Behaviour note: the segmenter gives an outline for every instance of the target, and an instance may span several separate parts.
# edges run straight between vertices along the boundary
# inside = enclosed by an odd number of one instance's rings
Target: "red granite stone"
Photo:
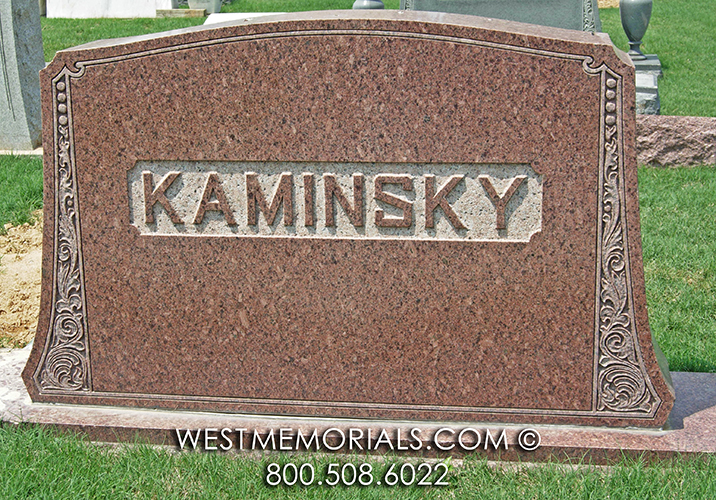
[[[230,438],[232,451],[244,451],[278,450],[280,445],[278,437],[284,428],[290,437],[287,443],[294,450],[305,451],[297,435],[311,436],[315,429],[319,436],[328,435],[330,447],[337,447],[341,440],[339,430],[346,436],[363,431],[362,450],[348,441],[337,451],[347,453],[371,453],[392,451],[399,456],[413,455],[435,457],[474,455],[497,459],[533,462],[558,460],[586,464],[617,464],[625,457],[653,460],[677,457],[699,456],[716,453],[716,436],[713,431],[716,420],[716,374],[676,372],[672,374],[677,395],[667,430],[624,429],[545,425],[534,425],[445,422],[415,422],[256,415],[226,414],[204,412],[157,410],[34,403],[30,400],[19,374],[27,358],[27,349],[0,353],[0,419],[5,422],[41,425],[82,434],[95,441],[114,442],[147,442],[182,449],[179,437],[184,440],[183,449],[194,449],[186,434],[189,430],[193,437],[201,436],[195,448],[206,451],[204,435],[221,439],[210,442],[210,446],[229,446],[221,437],[221,430]],[[518,437],[525,432],[535,431],[540,435],[537,449],[523,449]],[[320,439],[308,449],[329,452]],[[377,439],[384,430],[389,439],[376,448]],[[481,445],[473,449],[476,434],[481,435]],[[253,439],[256,433],[267,446],[263,447]],[[434,441],[436,433],[443,449],[438,449]],[[370,450],[366,439],[370,429],[372,439]],[[484,445],[488,429],[493,440]],[[537,442],[522,437],[526,444]],[[273,432],[273,448],[268,437]],[[505,440],[499,440],[505,430]],[[420,439],[420,447],[413,434]],[[245,429],[241,434],[235,429]]]
[[[656,359],[647,320],[637,202],[633,67],[605,36],[466,16],[400,11],[368,12],[335,11],[303,14],[91,44],[61,51],[41,75],[45,163],[45,227],[42,304],[36,343],[23,376],[33,401],[306,416],[660,427],[666,421],[675,397]],[[298,218],[276,210],[274,226],[287,233],[280,237],[254,232],[232,193],[221,168],[259,175],[268,167],[290,170],[295,187],[311,178],[329,188],[328,174],[345,169],[348,181],[368,202],[375,185],[387,180],[410,189],[401,172],[417,168],[414,207],[433,170],[456,165],[464,175],[524,166],[537,176],[513,187],[517,201],[540,179],[539,230],[520,242],[503,236],[498,216],[495,237],[468,239],[450,212],[457,198],[439,200],[446,177],[435,182],[434,214],[448,238],[431,230],[428,217],[397,212],[392,220],[416,220],[413,228],[384,229],[366,208],[350,210],[354,195],[333,202],[345,228],[332,228],[317,197],[324,189],[295,188],[292,204],[316,206]],[[201,187],[190,214],[177,212],[167,231],[147,232],[153,213],[169,221],[175,196],[156,172],[144,179],[144,201],[135,207],[132,176],[151,165],[217,170]],[[202,229],[221,222],[223,234]],[[266,199],[260,210],[266,218],[272,209]],[[380,169],[394,176],[372,181]],[[497,198],[483,194],[490,210]]]

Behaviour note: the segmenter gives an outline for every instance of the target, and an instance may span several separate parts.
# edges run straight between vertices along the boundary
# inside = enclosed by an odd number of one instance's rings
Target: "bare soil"
[[[0,347],[23,347],[33,339],[38,321],[41,278],[42,215],[39,211],[35,214],[36,223],[17,226],[5,225],[6,234],[0,234]]]
[[[598,7],[601,8],[618,8],[619,6],[619,0],[598,0]]]

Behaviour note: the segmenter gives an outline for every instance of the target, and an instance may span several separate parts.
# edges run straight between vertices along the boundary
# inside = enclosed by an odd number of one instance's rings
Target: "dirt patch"
[[[42,233],[41,212],[36,212],[35,219],[39,222],[17,226],[5,225],[7,234],[0,234],[0,347],[23,347],[33,339],[38,321],[41,283]]]
[[[619,6],[619,0],[598,0],[598,7],[601,8],[618,8]]]

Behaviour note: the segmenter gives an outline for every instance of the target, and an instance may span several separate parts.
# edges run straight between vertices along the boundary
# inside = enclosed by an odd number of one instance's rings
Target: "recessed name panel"
[[[526,241],[541,228],[542,178],[527,164],[438,164],[242,162],[159,162],[139,161],[128,175],[131,222],[144,234],[172,235],[278,236],[295,237],[458,239],[485,241]]]

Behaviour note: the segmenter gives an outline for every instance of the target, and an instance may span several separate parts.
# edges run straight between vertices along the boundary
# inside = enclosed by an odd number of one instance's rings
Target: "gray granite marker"
[[[643,54],[640,48],[644,36],[648,26],[652,10],[652,0],[621,0],[619,6],[622,25],[629,40],[629,50],[628,54],[635,66],[636,86],[636,110],[638,114],[660,114],[660,101],[658,91],[658,78],[663,76],[660,60],[656,54]]]
[[[44,66],[44,61],[38,0],[7,0],[0,3],[0,149],[9,150],[25,150],[37,148],[41,142],[41,125],[39,72]]]
[[[601,31],[601,27],[597,5],[597,0],[401,0],[400,10],[410,10],[431,11],[482,16],[561,28],[595,32]]]

